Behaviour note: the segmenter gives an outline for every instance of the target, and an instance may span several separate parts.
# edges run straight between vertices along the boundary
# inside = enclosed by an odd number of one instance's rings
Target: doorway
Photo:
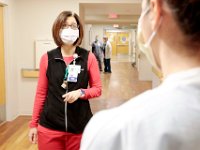
[[[129,54],[130,49],[129,44],[130,46],[130,40],[129,36],[130,34],[129,32],[121,31],[116,32],[114,31],[106,31],[106,36],[108,37],[110,42],[111,42],[112,48],[112,56],[128,56]]]
[[[0,124],[5,121],[6,116],[5,115],[5,107],[6,103],[5,98],[5,71],[4,54],[4,41],[3,24],[3,6],[0,6],[0,84],[1,82],[0,87]]]

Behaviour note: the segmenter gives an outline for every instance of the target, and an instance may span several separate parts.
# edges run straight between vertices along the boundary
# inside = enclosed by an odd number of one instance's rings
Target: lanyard
[[[68,80],[67,79],[69,72],[68,71],[69,69],[68,64],[65,70],[65,73],[64,80]]]
[[[68,64],[65,70],[65,73],[62,85],[60,86],[65,89],[66,89],[66,94],[68,91],[68,84],[67,80],[69,72],[68,70],[69,70]]]

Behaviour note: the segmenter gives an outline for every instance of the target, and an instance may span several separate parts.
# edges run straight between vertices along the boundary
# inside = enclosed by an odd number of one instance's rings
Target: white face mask
[[[71,29],[71,27],[70,27],[66,29],[62,29],[60,33],[61,41],[62,39],[63,43],[68,44],[73,44],[77,39],[78,37],[79,39],[79,31],[80,30],[76,29],[77,30]]]
[[[155,58],[153,54],[153,51],[150,45],[152,41],[155,36],[160,25],[159,24],[158,28],[156,28],[155,32],[154,30],[150,37],[147,41],[148,42],[145,42],[144,37],[142,31],[142,20],[145,15],[146,15],[149,10],[150,9],[146,9],[142,15],[140,16],[138,24],[137,37],[137,42],[140,50],[144,53],[148,60],[154,68],[155,67],[158,71],[159,69],[158,64],[156,62]],[[161,25],[161,20],[160,23]]]

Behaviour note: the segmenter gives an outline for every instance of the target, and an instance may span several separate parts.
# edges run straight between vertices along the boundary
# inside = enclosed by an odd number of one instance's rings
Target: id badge
[[[67,80],[69,82],[77,82],[78,74],[79,74],[81,70],[81,66],[79,65],[70,65],[68,66],[69,68],[68,67],[69,71],[68,69],[69,72]]]

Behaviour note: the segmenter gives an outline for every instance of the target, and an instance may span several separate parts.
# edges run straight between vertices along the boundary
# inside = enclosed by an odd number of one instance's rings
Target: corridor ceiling
[[[80,15],[84,16],[83,17],[83,19],[86,24],[115,24],[132,26],[136,24],[137,24],[138,19],[141,12],[141,5],[140,3],[130,4],[109,3],[81,3],[80,6]],[[118,17],[116,18],[109,18],[111,17]]]

